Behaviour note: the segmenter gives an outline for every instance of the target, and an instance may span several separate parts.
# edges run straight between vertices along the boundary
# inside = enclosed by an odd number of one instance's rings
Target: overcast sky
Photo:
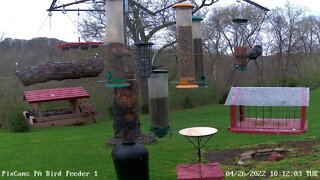
[[[50,6],[53,0],[1,0],[0,5],[0,35],[4,32],[6,37],[22,39],[31,39],[35,37],[48,37],[68,41],[77,41],[78,37],[77,29],[75,25],[78,18],[77,12],[68,12],[68,14],[64,14],[61,12],[53,12],[51,18],[48,17],[48,12],[46,11]],[[304,7],[309,8],[310,12],[318,16],[320,15],[320,0],[290,0],[291,3],[300,7]],[[254,0],[254,2],[258,3],[270,9],[277,7],[283,7],[287,0]],[[237,3],[237,0],[220,0],[219,3],[212,5],[215,6],[225,4]],[[77,0],[58,0],[62,5]],[[80,13],[80,17],[82,15],[85,13]]]

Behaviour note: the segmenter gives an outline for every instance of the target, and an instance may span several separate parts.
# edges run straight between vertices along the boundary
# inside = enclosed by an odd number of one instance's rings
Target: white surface
[[[309,106],[309,88],[305,87],[231,87],[230,91],[226,100],[225,105],[236,105],[257,106]]]
[[[218,130],[214,128],[208,127],[192,127],[190,128],[186,128],[179,131],[179,135],[180,134],[184,136],[195,137],[199,137],[208,136],[216,133]]]

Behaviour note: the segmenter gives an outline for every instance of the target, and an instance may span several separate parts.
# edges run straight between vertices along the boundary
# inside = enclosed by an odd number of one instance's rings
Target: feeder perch
[[[179,85],[175,87],[178,88],[197,88],[199,87],[196,82],[195,77],[194,50],[192,34],[192,13],[193,5],[189,3],[178,3],[173,6],[173,7],[176,11],[176,18],[177,34],[178,54],[179,66],[180,78]]]
[[[230,106],[230,124],[229,131],[236,133],[263,134],[300,134],[307,131],[306,109],[309,104],[309,88],[303,87],[232,87],[224,104]]]
[[[148,43],[135,43],[135,44],[137,47],[137,57],[139,64],[140,77],[145,78],[151,77],[150,76],[152,68],[152,46],[155,45],[151,42],[146,42]]]

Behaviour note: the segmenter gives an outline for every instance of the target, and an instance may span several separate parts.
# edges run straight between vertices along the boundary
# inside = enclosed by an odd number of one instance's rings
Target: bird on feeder
[[[262,55],[262,46],[260,45],[255,45],[253,48],[249,49],[248,53],[247,51],[247,56],[249,60],[255,60],[260,56]]]

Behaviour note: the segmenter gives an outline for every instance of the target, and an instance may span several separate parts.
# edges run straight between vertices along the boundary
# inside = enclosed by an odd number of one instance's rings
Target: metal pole
[[[124,33],[123,31],[124,35],[124,46],[127,47],[128,47],[128,43],[127,28],[126,20],[128,13],[128,0],[124,0],[123,5],[123,10],[124,14],[123,19]]]

